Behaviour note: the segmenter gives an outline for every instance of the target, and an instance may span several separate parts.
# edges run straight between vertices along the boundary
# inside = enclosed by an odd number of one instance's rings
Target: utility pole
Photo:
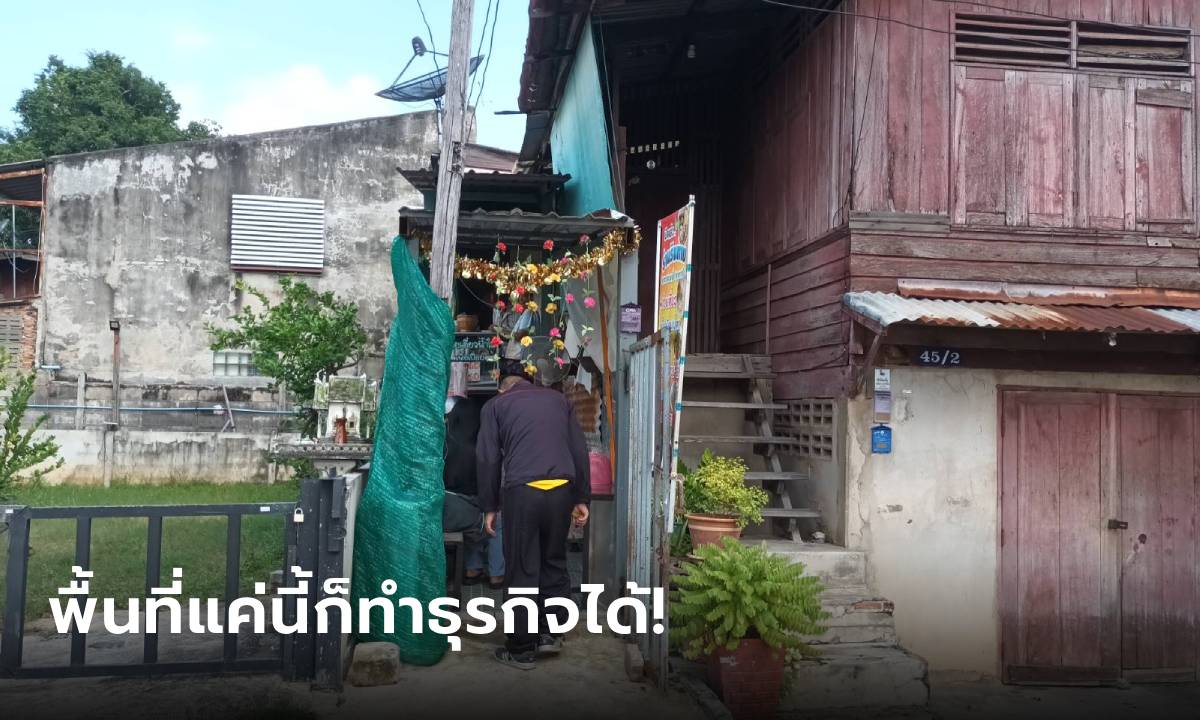
[[[449,59],[437,186],[430,269],[430,284],[435,293],[449,304],[452,296],[454,261],[462,177],[462,148],[467,106],[466,99],[474,0],[454,0],[452,11]]]

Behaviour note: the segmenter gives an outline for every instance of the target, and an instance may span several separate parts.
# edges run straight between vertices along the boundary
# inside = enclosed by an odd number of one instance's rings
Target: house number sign
[[[956,367],[962,365],[963,358],[960,351],[948,348],[920,348],[913,353],[914,364],[925,366]]]

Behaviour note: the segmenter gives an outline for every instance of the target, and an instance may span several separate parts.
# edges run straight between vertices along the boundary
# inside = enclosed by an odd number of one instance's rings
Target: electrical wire
[[[494,41],[496,26],[500,12],[500,0],[495,0],[495,13],[492,17],[492,25],[488,41],[488,51],[484,60],[484,64],[481,75],[478,93],[475,102],[475,110],[471,116],[471,123],[475,123],[478,113],[478,106],[481,101],[486,83],[487,75],[493,53]],[[480,39],[479,49],[482,50],[483,38],[482,33]],[[468,126],[468,131],[464,137],[470,138],[470,126]],[[484,30],[486,30],[486,15],[485,20]],[[489,1],[489,9],[492,3]]]
[[[780,0],[759,0],[764,4],[792,9],[872,20],[878,23],[888,23],[922,31],[953,37],[954,31],[930,27],[902,20],[814,6],[797,4]],[[1062,51],[1066,49],[1059,45],[1018,38],[1007,39],[1012,45],[1053,49]],[[1107,53],[1075,49],[1076,56],[1109,58],[1118,57]],[[1198,61],[1172,60],[1169,62],[1193,66],[1200,65]],[[1045,66],[1048,70],[1069,70],[1073,68]],[[979,3],[972,3],[998,10],[1005,9]],[[1051,16],[1046,16],[1066,22],[1073,22],[1069,19]],[[1197,37],[1191,34],[1185,35],[1181,33],[1179,37]],[[1004,65],[1003,60],[996,60],[995,64]],[[939,2],[949,2],[952,0],[935,0]],[[1118,23],[1117,27],[1129,27]]]
[[[417,5],[423,22],[429,36],[430,50],[433,51],[433,58],[436,71],[440,72],[441,68],[437,59],[438,55],[436,51],[436,45],[433,32],[424,10],[421,0],[416,0]]]

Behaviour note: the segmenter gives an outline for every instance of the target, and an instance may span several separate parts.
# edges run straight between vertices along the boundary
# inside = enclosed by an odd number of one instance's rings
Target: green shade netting
[[[376,424],[370,475],[357,512],[354,548],[353,592],[356,608],[360,598],[384,597],[379,585],[390,578],[398,587],[392,598],[412,597],[426,607],[431,600],[445,595],[446,571],[442,534],[444,411],[454,327],[448,306],[433,293],[409,251],[404,237],[396,237],[390,259],[399,308],[390,330]],[[370,633],[359,633],[359,641],[385,641],[397,644],[402,662],[428,666],[439,661],[447,649],[446,637],[427,631],[412,634],[411,610],[397,607],[395,633],[385,634],[381,610],[372,611]]]

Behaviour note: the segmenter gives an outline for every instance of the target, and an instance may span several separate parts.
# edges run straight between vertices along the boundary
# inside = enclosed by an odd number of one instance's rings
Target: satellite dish
[[[380,97],[401,102],[419,102],[429,100],[436,100],[445,95],[448,72],[448,68],[443,68],[404,82],[399,82],[399,78],[389,87],[376,93]],[[483,54],[470,59],[468,74],[473,74],[484,58]]]

